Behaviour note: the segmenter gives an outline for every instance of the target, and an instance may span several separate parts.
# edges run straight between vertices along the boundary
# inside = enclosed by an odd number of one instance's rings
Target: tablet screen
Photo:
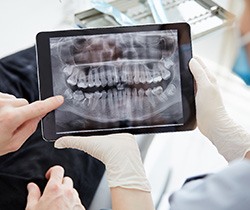
[[[179,38],[179,33],[177,29],[168,29],[164,30],[138,31],[131,31],[110,33],[57,36],[48,38],[51,72],[51,79],[53,95],[63,95],[65,100],[63,105],[56,110],[53,116],[55,133],[59,135],[82,134],[95,134],[99,132],[111,133],[115,131],[124,132],[134,130],[136,134],[141,130],[154,130],[154,128],[178,127],[185,125],[183,93],[183,85],[181,79],[181,70]]]

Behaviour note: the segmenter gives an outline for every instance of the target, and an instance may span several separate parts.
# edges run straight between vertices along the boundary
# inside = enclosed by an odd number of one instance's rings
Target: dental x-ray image
[[[58,37],[50,38],[50,46],[53,88],[54,94],[62,94],[65,98],[65,102],[55,113],[56,129],[58,133],[66,133],[89,132],[98,130],[130,128],[135,129],[158,126],[175,125],[180,125],[184,123],[181,90],[181,84],[177,30],[164,30],[160,31],[132,32],[76,36]]]

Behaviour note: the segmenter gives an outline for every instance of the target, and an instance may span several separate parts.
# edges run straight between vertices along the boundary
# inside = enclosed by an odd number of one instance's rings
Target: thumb
[[[110,152],[111,148],[112,148],[116,147],[117,149],[122,148],[123,143],[125,146],[128,141],[134,141],[134,137],[132,134],[124,133],[117,133],[119,134],[115,134],[100,136],[78,137],[72,136],[62,137],[60,138],[55,142],[54,147],[60,149],[65,148],[69,148],[78,149],[84,151],[94,157],[104,162],[104,156],[108,153]]]
[[[99,136],[81,137],[68,136],[66,137],[62,137],[55,141],[54,147],[60,149],[65,148],[69,148],[81,150],[87,153],[93,157],[96,158],[101,161],[105,164],[104,158],[105,154],[105,150],[106,152],[108,148],[108,145],[104,142],[102,141],[106,138],[103,136]]]
[[[216,84],[217,82],[217,80],[213,72],[209,70],[203,61],[198,57],[195,57],[191,59],[189,64],[190,70],[192,73],[196,81],[196,82],[201,84],[205,82],[210,82],[208,83]]]
[[[27,204],[26,209],[33,209],[35,207],[39,200],[41,196],[41,193],[39,187],[34,183],[29,183],[27,187],[28,191]]]
[[[67,148],[78,149],[83,151],[88,152],[90,145],[91,145],[95,142],[92,141],[91,143],[91,139],[93,139],[93,137],[82,137],[69,136],[65,137],[62,137],[57,140],[56,141],[54,145],[55,148],[60,149]]]

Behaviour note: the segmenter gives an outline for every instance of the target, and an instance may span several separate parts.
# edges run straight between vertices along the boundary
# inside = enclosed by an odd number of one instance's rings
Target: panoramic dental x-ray
[[[183,117],[181,93],[181,88],[178,45],[178,37],[177,30],[164,30],[160,31],[153,31],[118,33],[90,35],[62,37],[58,37],[50,38],[51,61],[54,93],[64,95],[65,99],[65,103],[55,112],[55,116],[58,133],[68,133],[82,131],[87,132],[95,130],[126,128],[124,127],[137,128],[151,126],[155,126],[178,125],[183,123]]]

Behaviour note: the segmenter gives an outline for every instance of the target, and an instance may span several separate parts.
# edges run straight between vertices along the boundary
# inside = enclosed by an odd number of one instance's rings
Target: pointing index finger
[[[63,102],[64,100],[62,96],[54,96],[41,101],[37,101],[32,103],[25,106],[19,107],[16,109],[17,113],[18,119],[20,122],[20,124],[27,121],[28,120],[39,117],[45,115],[49,112],[54,110],[60,106]]]

